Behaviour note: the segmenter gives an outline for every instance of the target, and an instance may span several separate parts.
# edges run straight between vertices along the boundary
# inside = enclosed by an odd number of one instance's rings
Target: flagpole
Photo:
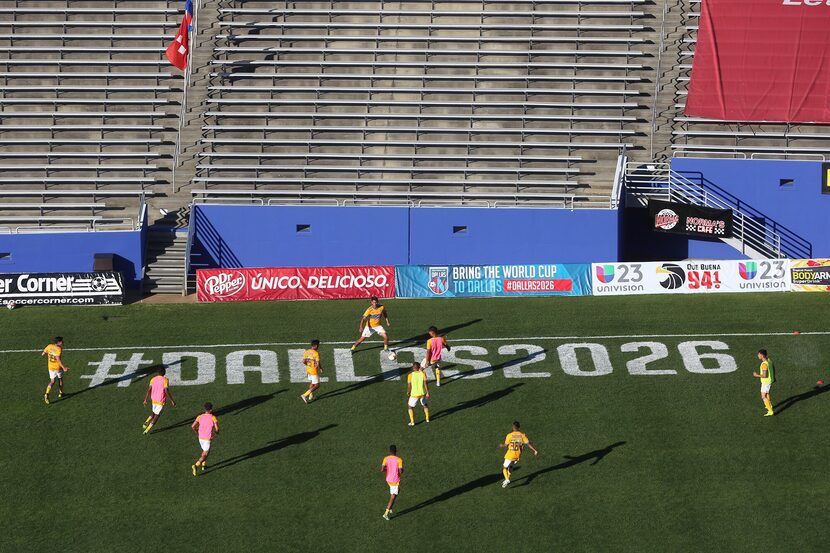
[[[197,16],[201,0],[197,0],[191,4],[193,7],[193,13],[191,19],[191,27],[192,31],[188,33],[188,46],[187,61],[183,77],[182,92],[178,130],[177,134],[172,179],[172,192],[175,194],[178,190],[176,186],[176,173],[180,161],[181,151],[181,131],[184,125],[187,112],[187,100],[192,72],[193,40],[196,34],[197,24]]]

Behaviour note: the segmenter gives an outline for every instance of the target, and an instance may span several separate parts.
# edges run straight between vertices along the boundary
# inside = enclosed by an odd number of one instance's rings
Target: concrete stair
[[[149,228],[146,249],[146,267],[143,285],[143,292],[150,293],[180,294],[183,290],[185,275],[185,264],[187,240],[187,227],[189,216],[189,209],[168,211],[153,222]]]

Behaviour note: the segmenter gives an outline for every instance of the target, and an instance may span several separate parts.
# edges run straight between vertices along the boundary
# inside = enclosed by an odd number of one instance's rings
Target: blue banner
[[[395,267],[396,277],[396,297],[407,298],[434,297],[547,296],[563,295],[574,296],[592,295],[591,264],[532,264],[530,265],[441,265],[399,266]]]

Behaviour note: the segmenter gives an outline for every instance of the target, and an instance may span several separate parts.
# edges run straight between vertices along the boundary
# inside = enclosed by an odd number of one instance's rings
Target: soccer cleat
[[[436,384],[437,387],[440,387],[441,385],[440,381],[437,381]]]
[[[190,468],[192,468],[192,472],[193,476],[196,476],[197,474],[197,468],[195,464]]]
[[[762,416],[767,417],[774,416],[774,412],[772,411],[768,411]]]
[[[382,518],[387,521],[391,520],[390,519],[388,515],[389,514],[386,514],[382,515]]]
[[[305,404],[308,404],[308,401],[306,396],[305,395],[301,395],[300,398]]]
[[[63,392],[59,392],[58,397],[58,399],[62,399],[64,395]]]
[[[502,488],[506,488],[510,483],[510,480],[504,480],[502,484]]]
[[[49,399],[48,394],[44,394],[44,400],[45,404],[49,405],[50,403]]]
[[[206,468],[206,464],[204,461],[201,465],[201,471],[204,472]]]
[[[408,426],[412,427],[413,426],[416,424],[414,422],[410,422],[409,424],[408,422]]]

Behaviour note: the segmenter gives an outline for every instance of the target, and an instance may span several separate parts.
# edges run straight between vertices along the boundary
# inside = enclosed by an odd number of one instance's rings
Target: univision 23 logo
[[[741,279],[739,283],[739,289],[788,289],[786,260],[763,260],[761,261],[742,261],[738,263],[738,273]]]

